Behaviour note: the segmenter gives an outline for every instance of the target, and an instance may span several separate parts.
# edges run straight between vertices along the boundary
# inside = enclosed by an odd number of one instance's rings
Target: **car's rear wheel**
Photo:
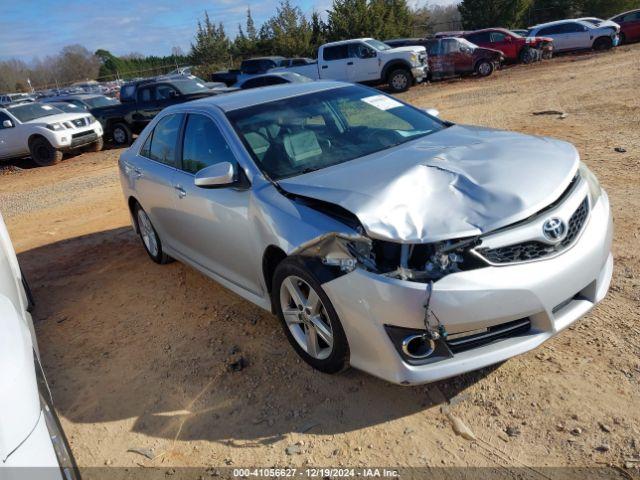
[[[162,264],[170,263],[171,258],[163,252],[162,243],[148,216],[142,207],[138,204],[135,205],[135,216],[136,226],[141,240],[146,252],[155,263]]]
[[[403,92],[409,89],[412,83],[411,73],[405,69],[396,69],[389,74],[388,79],[388,84],[390,89],[395,93]]]
[[[596,39],[593,45],[593,49],[596,50],[600,51],[607,50],[611,49],[613,46],[613,41],[611,38],[607,37],[601,37],[597,39]]]
[[[480,60],[476,66],[476,71],[477,75],[481,77],[485,77],[489,76],[493,73],[494,67],[493,63],[487,60]]]
[[[305,266],[303,262],[295,258],[289,258],[282,261],[274,272],[272,297],[276,312],[282,323],[284,332],[292,346],[302,359],[316,369],[326,373],[335,373],[345,369],[348,365],[349,349],[347,339],[338,316],[329,299],[315,276]]]
[[[112,127],[111,134],[114,144],[121,146],[127,146],[131,144],[132,140],[132,133],[130,129],[126,124],[122,123],[117,123]]]
[[[31,157],[36,164],[40,166],[50,166],[59,163],[63,157],[63,152],[55,148],[44,138],[40,137],[32,140],[29,145]]]

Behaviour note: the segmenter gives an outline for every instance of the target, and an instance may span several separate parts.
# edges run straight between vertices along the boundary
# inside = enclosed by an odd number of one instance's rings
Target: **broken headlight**
[[[447,241],[427,244],[398,244],[382,241],[374,241],[372,249],[373,260],[379,273],[400,279],[420,282],[435,281],[447,275],[460,271],[486,266],[482,261],[470,253],[470,249],[478,245],[479,241],[476,237],[467,239]]]
[[[584,163],[580,161],[579,172],[581,177],[587,182],[589,189],[589,194],[590,200],[592,207],[596,203],[601,195],[601,188],[599,183],[596,177]]]

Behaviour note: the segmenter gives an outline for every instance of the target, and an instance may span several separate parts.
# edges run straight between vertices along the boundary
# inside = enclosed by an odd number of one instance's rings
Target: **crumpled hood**
[[[278,181],[279,185],[288,192],[340,205],[357,216],[370,237],[404,243],[424,243],[480,235],[524,219],[550,204],[560,196],[576,173],[580,157],[572,144],[557,140],[483,128],[455,125],[439,132],[391,149],[310,173]]]

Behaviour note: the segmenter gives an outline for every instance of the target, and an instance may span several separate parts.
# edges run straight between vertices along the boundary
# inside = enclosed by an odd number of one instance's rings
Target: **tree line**
[[[381,40],[397,37],[423,36],[440,31],[481,28],[495,26],[511,28],[524,27],[547,21],[582,16],[593,16],[607,18],[617,13],[639,6],[639,0],[462,0],[458,5],[410,7],[407,0],[333,0],[331,8],[322,15],[314,11],[308,16],[289,0],[281,0],[273,15],[257,26],[248,7],[245,20],[233,35],[227,34],[222,22],[212,19],[207,13],[197,22],[190,50],[187,54],[175,46],[169,56],[147,56],[137,53],[117,57],[103,48],[92,53],[80,45],[68,45],[57,55],[28,63],[15,59],[0,62],[0,91],[28,91],[27,78],[36,89],[67,85],[75,81],[90,79],[106,80],[127,79],[164,74],[178,66],[197,65],[197,73],[205,77],[211,72],[222,68],[237,67],[242,59],[256,56],[271,55],[314,57],[319,45],[328,41],[370,36]]]

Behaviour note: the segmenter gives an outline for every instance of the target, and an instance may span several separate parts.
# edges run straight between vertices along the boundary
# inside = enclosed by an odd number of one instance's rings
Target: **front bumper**
[[[80,130],[64,130],[56,133],[56,137],[54,142],[52,142],[53,146],[61,150],[70,150],[86,146],[97,141],[103,134],[103,130],[101,126],[97,121],[91,127]]]
[[[428,74],[428,66],[421,66],[419,67],[413,67],[411,70],[412,75],[416,82],[420,83],[426,79]]]
[[[426,296],[426,285],[387,277],[358,269],[324,284],[323,288],[331,300],[341,320],[350,346],[350,365],[389,381],[400,384],[419,384],[443,379],[488,366],[533,349],[583,316],[605,297],[610,284],[613,267],[611,249],[613,229],[608,198],[605,191],[592,207],[590,216],[581,236],[571,248],[556,257],[529,263],[490,267],[451,274],[433,284],[431,307],[450,334],[465,332],[527,318],[531,321],[531,328],[526,334],[500,339],[479,347],[453,354],[451,358],[424,365],[410,365],[403,361],[385,330],[385,325],[424,330],[424,303]]]

